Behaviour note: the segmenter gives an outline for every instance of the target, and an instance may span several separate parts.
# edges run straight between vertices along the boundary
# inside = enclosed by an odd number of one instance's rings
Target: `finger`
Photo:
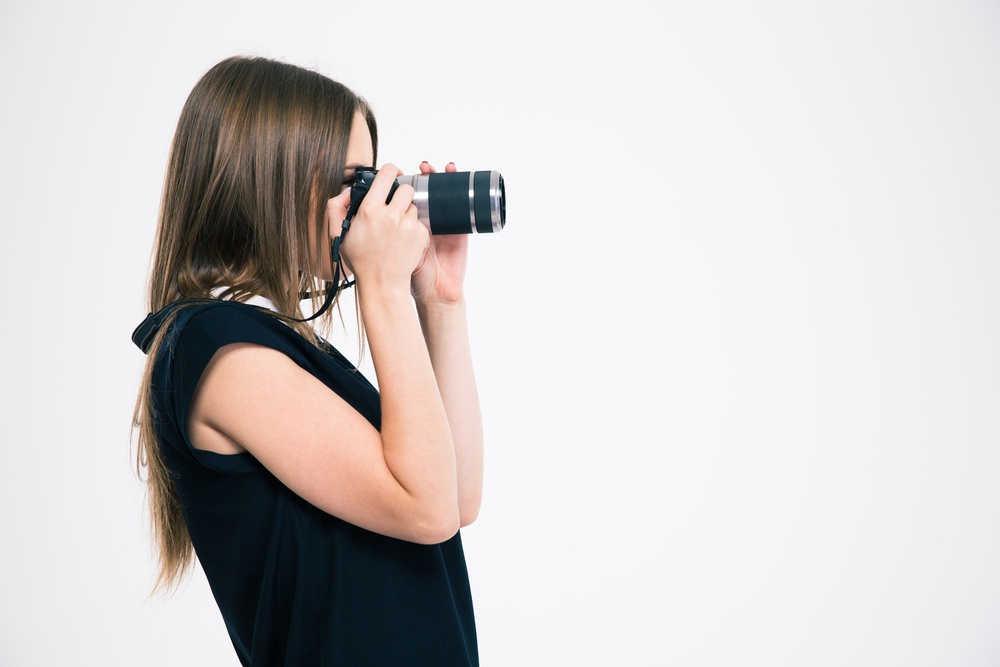
[[[419,169],[422,174],[428,174],[436,172],[435,168],[426,161],[424,161],[419,165]]]
[[[415,195],[413,187],[407,184],[401,184],[396,189],[388,206],[403,213],[405,215],[409,207],[413,206],[412,202]]]
[[[446,165],[445,170],[447,172],[456,172],[457,168],[454,162],[450,162]]]
[[[391,187],[393,183],[399,174],[399,170],[395,165],[387,163],[380,168],[372,182],[368,192],[365,196],[364,202],[375,201],[382,203],[388,198]]]
[[[330,230],[331,235],[335,236],[339,234],[340,224],[346,217],[350,202],[350,190],[348,189],[327,201],[326,210],[327,223]]]
[[[408,218],[415,223],[419,221],[418,212],[417,206],[411,203],[407,208],[404,214],[406,218]]]

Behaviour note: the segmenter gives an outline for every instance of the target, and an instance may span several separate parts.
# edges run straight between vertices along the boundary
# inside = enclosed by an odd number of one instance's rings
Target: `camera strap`
[[[319,310],[310,317],[300,321],[305,322],[320,316],[328,309],[337,294],[342,290],[353,286],[356,281],[350,280],[341,284],[342,277],[346,275],[343,269],[343,259],[340,252],[341,245],[350,227],[350,221],[356,208],[353,204],[354,193],[352,191],[352,206],[342,224],[340,234],[332,241],[331,256],[334,274],[333,288],[328,291],[325,301]]]
[[[341,280],[345,274],[343,270],[343,260],[340,255],[339,248],[349,226],[349,220],[345,219],[342,228],[341,234],[335,238],[331,252],[331,256],[334,272],[333,286],[327,290],[325,299],[321,307],[308,318],[301,319],[291,318],[301,322],[307,322],[321,316],[332,304],[336,296],[343,290],[351,287],[355,284],[356,280],[350,280],[341,284]]]
[[[355,182],[352,186],[349,206],[342,224],[340,233],[333,241],[331,251],[331,257],[334,273],[333,288],[328,291],[323,305],[310,317],[295,321],[305,322],[317,318],[329,308],[337,294],[344,289],[351,287],[355,284],[356,280],[350,280],[341,285],[341,279],[346,275],[343,266],[343,259],[340,252],[341,246],[351,225],[351,221],[368,189]]]
[[[341,285],[341,278],[346,275],[343,266],[343,258],[341,254],[341,246],[351,226],[351,222],[361,203],[366,193],[368,188],[356,181],[352,186],[349,206],[342,224],[340,234],[332,240],[331,257],[334,273],[333,289],[328,291],[326,299],[320,309],[310,317],[299,321],[306,322],[323,314],[333,302],[334,298],[341,290],[351,287],[355,284],[356,280],[350,280]]]

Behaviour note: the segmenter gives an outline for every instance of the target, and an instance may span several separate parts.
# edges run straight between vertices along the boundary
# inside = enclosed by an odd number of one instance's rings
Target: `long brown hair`
[[[220,297],[242,300],[258,294],[271,299],[285,318],[301,318],[300,293],[311,292],[314,310],[327,286],[314,277],[322,275],[316,253],[309,250],[330,244],[323,226],[324,202],[341,192],[348,144],[354,116],[360,111],[367,120],[374,149],[373,166],[377,158],[377,127],[370,106],[346,87],[314,71],[265,58],[233,57],[216,64],[196,83],[181,112],[170,151],[150,272],[148,307],[154,312],[179,299]],[[167,326],[163,326],[150,349],[132,421],[137,431],[136,465],[140,476],[145,468],[153,542],[158,551],[159,571],[154,590],[174,587],[192,563],[194,554],[180,499],[161,453],[152,406],[152,373]],[[304,335],[315,341],[311,326],[290,321]]]

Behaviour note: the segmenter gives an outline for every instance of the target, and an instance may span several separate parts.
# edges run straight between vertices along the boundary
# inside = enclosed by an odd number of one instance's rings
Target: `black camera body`
[[[386,201],[390,201],[399,184],[409,184],[415,191],[413,202],[417,209],[419,218],[434,235],[499,232],[505,225],[505,190],[503,178],[497,171],[476,171],[472,172],[450,172],[399,176],[393,185]],[[355,172],[348,218],[352,218],[375,178],[377,170],[360,166]]]

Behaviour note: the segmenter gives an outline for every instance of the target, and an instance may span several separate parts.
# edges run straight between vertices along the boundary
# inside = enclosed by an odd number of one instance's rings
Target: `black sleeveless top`
[[[469,581],[460,534],[439,545],[420,545],[372,533],[319,510],[288,489],[250,454],[222,455],[193,448],[185,428],[191,396],[206,366],[220,347],[240,341],[278,349],[327,385],[379,429],[381,416],[378,391],[328,343],[321,350],[283,323],[255,306],[221,301],[182,308],[163,342],[153,372],[153,406],[164,459],[174,479],[195,550],[218,604],[241,663],[254,666],[416,665],[478,665],[477,641]]]

